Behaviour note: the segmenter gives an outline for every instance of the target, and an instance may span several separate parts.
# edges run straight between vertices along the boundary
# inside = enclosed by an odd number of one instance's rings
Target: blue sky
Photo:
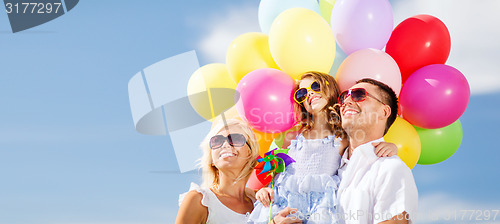
[[[229,42],[237,36],[246,32],[259,31],[257,17],[258,1],[234,1],[82,1],[66,15],[35,28],[14,34],[10,30],[7,14],[0,12],[0,63],[2,70],[0,77],[0,224],[88,224],[173,223],[178,208],[177,203],[178,194],[187,191],[190,182],[199,182],[201,176],[196,172],[180,173],[168,136],[152,136],[140,134],[135,131],[129,106],[127,84],[132,76],[150,65],[169,57],[192,50],[197,51],[201,65],[216,62],[224,62],[224,55]],[[405,0],[392,2],[396,24],[410,16],[421,13],[434,15],[443,20],[450,30],[452,41],[452,50],[447,63],[462,71],[468,78],[472,91],[469,107],[461,118],[464,134],[462,145],[454,156],[440,164],[415,167],[413,171],[419,191],[421,210],[448,211],[459,211],[463,209],[487,210],[500,209],[499,179],[500,169],[497,165],[500,155],[495,142],[500,124],[500,74],[500,64],[496,61],[500,56],[500,31],[498,27],[500,4],[493,0],[476,2],[460,1]]]

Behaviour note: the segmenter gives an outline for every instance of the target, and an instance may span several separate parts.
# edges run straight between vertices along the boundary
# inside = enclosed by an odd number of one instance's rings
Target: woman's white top
[[[194,183],[191,184],[189,191],[195,190],[203,195],[201,202],[202,205],[208,208],[207,224],[240,224],[247,223],[249,213],[243,214],[238,213],[225,206],[209,188],[201,187]],[[184,198],[187,193],[179,195],[179,206],[180,206]]]

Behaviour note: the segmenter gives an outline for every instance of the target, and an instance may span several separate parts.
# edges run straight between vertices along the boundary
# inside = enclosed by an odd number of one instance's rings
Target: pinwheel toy
[[[255,168],[257,173],[257,177],[261,182],[269,184],[271,181],[271,188],[274,188],[274,179],[275,175],[279,173],[284,172],[286,166],[287,166],[291,163],[296,162],[291,157],[287,155],[289,149],[282,149],[276,148],[264,154],[263,158],[259,155],[257,159],[258,163]],[[269,222],[271,222],[272,208],[272,202],[271,200],[270,207]]]

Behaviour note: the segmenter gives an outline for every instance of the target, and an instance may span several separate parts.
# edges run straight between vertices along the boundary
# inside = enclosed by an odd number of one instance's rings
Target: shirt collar
[[[371,144],[371,143],[384,142],[384,138],[382,136],[381,138],[368,142],[359,146],[353,150],[353,155],[351,155],[351,159],[356,155],[360,154],[364,157],[374,159],[378,158],[377,157],[374,148]],[[346,149],[342,157],[340,167],[341,168],[349,163],[348,154],[348,149]]]

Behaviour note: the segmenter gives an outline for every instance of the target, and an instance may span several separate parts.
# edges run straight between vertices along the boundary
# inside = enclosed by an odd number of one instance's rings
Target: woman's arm
[[[208,208],[202,205],[201,201],[203,197],[202,193],[195,191],[188,192],[180,206],[175,223],[178,224],[205,224],[208,216]]]

